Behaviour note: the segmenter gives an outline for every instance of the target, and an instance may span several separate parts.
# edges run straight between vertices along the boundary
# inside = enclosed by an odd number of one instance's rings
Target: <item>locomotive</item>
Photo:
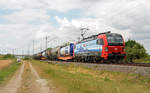
[[[125,43],[123,38],[122,35],[115,33],[111,33],[109,30],[108,32],[100,33],[96,35],[93,35],[89,37],[85,38],[82,40],[78,42],[74,43],[70,43],[69,45],[65,46],[61,46],[54,48],[50,49],[52,50],[48,50],[44,51],[46,52],[47,59],[52,60],[64,60],[68,61],[85,62],[103,62],[107,60],[113,60],[118,61],[122,60],[126,57],[125,50]]]

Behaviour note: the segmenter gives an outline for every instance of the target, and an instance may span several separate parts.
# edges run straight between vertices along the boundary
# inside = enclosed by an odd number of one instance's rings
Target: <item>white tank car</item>
[[[51,50],[46,50],[46,55],[48,55],[48,57],[51,53],[50,54]]]
[[[54,56],[58,56],[58,54],[60,47],[56,47],[58,48],[53,48],[51,51],[51,55]]]
[[[67,46],[60,49],[60,54],[61,56],[65,56],[70,55],[70,46]]]
[[[42,56],[46,56],[46,53],[44,52],[43,51]]]

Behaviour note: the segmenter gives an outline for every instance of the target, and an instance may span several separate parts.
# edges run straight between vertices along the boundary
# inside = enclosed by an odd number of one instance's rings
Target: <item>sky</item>
[[[48,47],[54,47],[58,45],[69,41],[71,42],[76,41],[79,37],[81,32],[80,28],[89,28],[85,35],[86,36],[102,32],[110,31],[122,34],[126,41],[130,39],[136,40],[144,46],[149,54],[150,54],[150,15],[150,0],[94,0],[0,0],[0,53],[5,49],[11,51],[11,49],[19,49],[27,53],[28,49],[32,50],[33,41],[34,39],[34,43],[35,51],[37,52],[45,48],[45,37],[48,36]]]

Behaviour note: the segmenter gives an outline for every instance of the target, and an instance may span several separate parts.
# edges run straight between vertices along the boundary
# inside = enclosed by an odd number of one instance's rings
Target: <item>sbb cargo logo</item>
[[[118,50],[118,48],[113,49],[116,50]]]

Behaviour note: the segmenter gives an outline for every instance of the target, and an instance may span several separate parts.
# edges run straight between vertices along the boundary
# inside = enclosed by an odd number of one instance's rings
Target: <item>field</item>
[[[12,60],[0,60],[0,69],[2,69],[6,67],[12,63]]]
[[[52,81],[52,83],[56,86],[57,90],[61,93],[150,93],[150,87],[149,89],[150,83],[150,77],[145,77],[135,74],[127,74],[118,72],[104,71],[96,71],[82,66],[66,65],[51,64],[45,63],[38,61],[32,61],[33,65],[39,73],[41,77]]]
[[[7,82],[10,77],[11,79],[11,77],[19,67],[20,65],[21,64],[17,63],[15,59],[10,59],[12,60],[0,60],[0,84],[4,83],[5,80]]]

